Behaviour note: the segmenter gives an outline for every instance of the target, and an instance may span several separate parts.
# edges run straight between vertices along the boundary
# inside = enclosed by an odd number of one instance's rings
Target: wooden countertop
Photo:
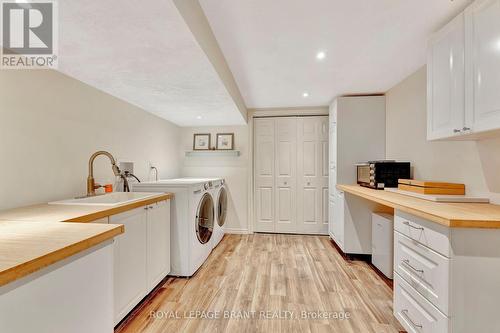
[[[10,221],[0,221],[0,286],[4,285],[85,250],[99,244],[124,232],[124,225],[81,223],[45,223]]]
[[[406,212],[440,224],[448,227],[463,228],[490,228],[495,229],[500,228],[500,205],[496,205],[483,203],[438,203],[387,191],[376,190],[355,185],[336,185],[339,190],[364,198],[368,200]]]
[[[145,199],[127,204],[119,205],[111,207],[101,206],[65,205],[57,205],[43,204],[18,208],[0,212],[0,220],[19,221],[46,222],[82,222],[80,223],[90,222],[136,208],[157,202],[172,199],[174,195],[171,193],[160,193],[156,196],[150,197]]]
[[[124,226],[90,222],[136,208],[173,198],[173,193],[159,193],[159,194],[145,199],[126,204],[109,207],[104,206],[76,205],[55,205],[43,204],[19,208],[0,212],[0,286],[4,285],[73,255],[88,249],[116,236],[124,232]],[[61,223],[63,222],[76,222],[74,223]]]

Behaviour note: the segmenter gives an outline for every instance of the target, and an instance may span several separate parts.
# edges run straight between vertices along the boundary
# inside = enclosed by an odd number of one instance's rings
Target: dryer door
[[[196,231],[198,240],[203,244],[207,243],[210,239],[212,235],[214,226],[214,205],[212,197],[209,193],[205,193],[202,198],[198,206],[196,217]]]
[[[222,227],[224,224],[226,219],[227,211],[228,200],[227,197],[227,192],[225,186],[220,189],[218,200],[217,209],[217,214],[218,220],[217,218],[218,225]]]

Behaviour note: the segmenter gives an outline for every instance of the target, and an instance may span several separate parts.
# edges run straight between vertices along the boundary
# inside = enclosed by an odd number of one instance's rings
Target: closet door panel
[[[297,196],[298,200],[297,213],[297,232],[311,234],[327,234],[328,230],[328,176],[329,172],[328,145],[329,130],[328,127],[328,117],[306,117],[297,119],[297,137],[298,141],[297,170],[298,177],[297,180],[298,191]]]
[[[255,156],[254,167],[255,173],[254,180],[255,182],[254,187],[255,191],[254,195],[255,203],[255,231],[260,232],[275,232],[275,226],[275,171],[275,119],[256,119],[254,123],[254,140]]]
[[[296,118],[276,118],[276,166],[277,174],[275,186],[276,186],[276,197],[275,201],[277,206],[276,232],[291,233],[296,232],[296,216],[295,212],[296,206],[296,169],[297,151],[296,147],[297,143],[296,122]]]

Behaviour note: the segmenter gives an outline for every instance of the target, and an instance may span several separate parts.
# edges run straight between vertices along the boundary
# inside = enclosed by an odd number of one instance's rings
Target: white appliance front
[[[213,249],[220,243],[223,238],[225,233],[224,229],[224,225],[226,221],[227,214],[228,200],[228,194],[224,179],[220,178],[213,181],[215,210],[216,214],[216,221],[214,224],[213,245]]]

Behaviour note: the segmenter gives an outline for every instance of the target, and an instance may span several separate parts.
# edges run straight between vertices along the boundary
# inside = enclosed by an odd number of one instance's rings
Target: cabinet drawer
[[[442,311],[442,312],[450,316],[449,309],[449,291],[450,261],[449,259],[433,251],[419,243],[397,232],[394,232],[395,250],[394,261],[395,259],[395,271],[407,282],[423,296]]]
[[[445,257],[451,258],[450,233],[450,229],[443,226],[400,211],[396,211],[395,216],[395,230],[445,256]]]
[[[394,314],[408,333],[444,333],[449,332],[450,324],[450,320],[407,283],[396,273],[394,277],[395,286],[394,293]]]

